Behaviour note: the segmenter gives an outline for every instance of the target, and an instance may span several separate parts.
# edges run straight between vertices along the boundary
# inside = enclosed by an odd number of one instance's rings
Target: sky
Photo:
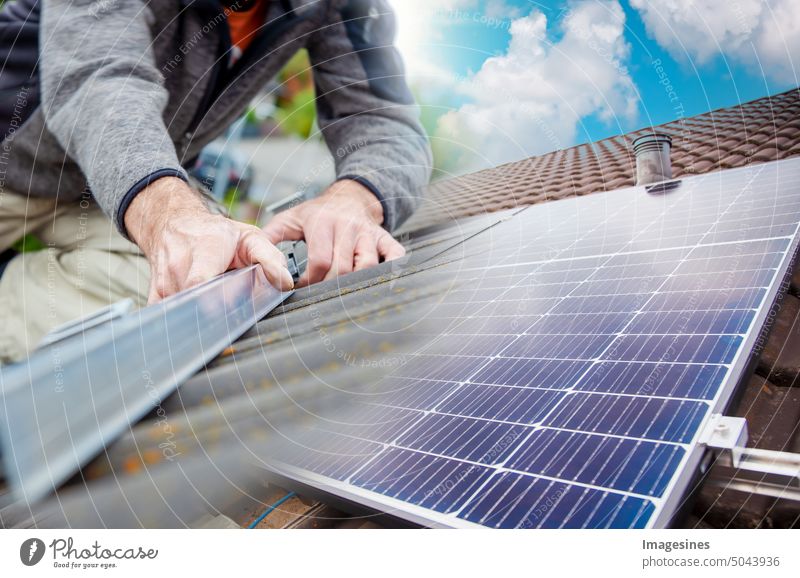
[[[389,0],[396,13],[398,31],[396,43],[404,59],[410,84],[416,95],[441,168],[453,175],[524,158],[729,106],[797,87],[800,74],[800,0],[579,0],[535,2],[528,0]]]

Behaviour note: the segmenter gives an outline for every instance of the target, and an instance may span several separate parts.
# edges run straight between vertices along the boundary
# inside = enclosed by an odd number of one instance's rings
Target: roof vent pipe
[[[660,133],[649,133],[635,139],[632,144],[636,162],[636,185],[646,185],[671,179],[672,173],[670,158],[670,152],[672,141],[670,136]]]

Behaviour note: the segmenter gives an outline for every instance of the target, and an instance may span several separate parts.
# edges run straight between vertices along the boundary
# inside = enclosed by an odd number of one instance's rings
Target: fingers
[[[231,269],[256,264],[261,266],[269,282],[275,287],[284,291],[292,289],[293,283],[291,275],[286,268],[286,258],[270,241],[268,236],[258,228],[215,216],[201,215],[191,219],[171,222],[160,240],[157,251],[150,257],[151,271],[151,282],[148,295],[148,303],[155,303],[166,297],[209,280]]]
[[[199,242],[194,253],[180,247],[163,249],[155,262],[151,266],[151,281],[148,299],[148,303],[155,303],[173,294],[197,285],[214,277],[221,271],[225,270],[230,259],[224,264],[220,264],[219,243],[217,252],[204,246]]]
[[[285,241],[295,241],[304,240],[304,233],[303,228],[293,209],[289,209],[274,216],[270,221],[263,229],[271,243],[276,244]]]
[[[377,243],[377,250],[380,256],[386,261],[393,260],[402,257],[406,254],[405,248],[387,232],[382,230],[382,233],[379,237]]]
[[[390,234],[380,227],[380,219],[371,213],[369,207],[376,203],[372,195],[367,191],[367,200],[356,194],[347,195],[337,189],[336,194],[323,195],[278,215],[263,229],[272,244],[287,240],[305,240],[308,248],[307,269],[296,286],[300,287],[377,265],[383,259],[388,261],[405,255],[405,250]]]
[[[323,280],[331,268],[333,262],[334,234],[333,220],[326,218],[317,218],[312,224],[307,235],[308,258],[306,271],[299,281],[298,286],[303,286]]]
[[[353,258],[354,266],[354,270],[357,271],[376,266],[379,262],[379,256],[377,248],[377,240],[374,234],[363,234],[359,236],[355,246],[355,254]]]
[[[287,268],[286,256],[274,246],[262,231],[254,227],[249,227],[243,231],[239,243],[239,248],[237,252],[240,257],[235,266],[242,266],[252,264],[260,264],[270,284],[282,291],[290,291],[294,286],[294,282]]]
[[[176,252],[170,252],[166,246],[161,246],[151,262],[151,277],[148,303],[155,303],[180,290],[180,286],[174,273],[176,265],[172,262],[173,257],[176,261],[182,261],[183,256],[173,254]]]
[[[181,286],[184,290],[196,286],[209,280],[220,274],[220,271],[224,272],[225,268],[220,266],[217,262],[207,259],[202,256],[194,256],[191,266],[184,281]]]
[[[333,257],[330,269],[324,276],[324,280],[331,279],[352,272],[354,267],[355,248],[357,239],[360,235],[357,226],[353,223],[349,221],[340,221],[335,225],[334,232]]]
[[[188,269],[181,285],[181,289],[186,289],[203,283],[215,277],[228,269],[231,262],[231,255],[235,252],[236,240],[234,235],[222,237],[217,243],[201,243],[196,246],[190,256],[182,261],[190,261]],[[180,272],[176,271],[174,276],[178,276]]]

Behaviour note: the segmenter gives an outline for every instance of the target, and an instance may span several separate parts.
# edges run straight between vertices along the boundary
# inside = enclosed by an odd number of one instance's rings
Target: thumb
[[[299,220],[293,217],[290,210],[277,215],[272,218],[263,229],[272,244],[276,244],[282,241],[295,241],[304,240],[304,233],[302,225]]]

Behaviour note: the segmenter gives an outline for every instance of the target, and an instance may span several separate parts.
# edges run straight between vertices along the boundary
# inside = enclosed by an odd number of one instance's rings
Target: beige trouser
[[[30,198],[4,191],[0,195],[0,251],[5,250],[25,234],[33,234],[46,245],[45,250],[19,254],[9,263],[0,280],[0,362],[9,362],[26,356],[51,329],[66,322],[88,315],[114,302],[130,296],[139,307],[146,303],[149,279],[148,264],[136,245],[124,239],[89,196],[77,201],[59,203],[53,199]]]

